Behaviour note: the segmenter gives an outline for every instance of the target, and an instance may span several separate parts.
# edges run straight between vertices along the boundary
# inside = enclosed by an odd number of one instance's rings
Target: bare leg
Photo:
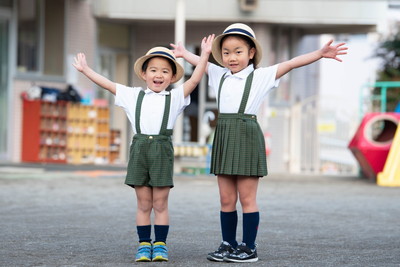
[[[169,217],[168,204],[168,200],[170,189],[170,187],[154,187],[153,190],[153,200],[152,205],[154,210],[155,218],[154,224],[157,225],[169,225]]]
[[[221,211],[226,212],[231,212],[236,210],[236,205],[238,197],[237,184],[237,177],[235,176],[223,175],[218,175],[218,182],[220,198],[221,207]]]
[[[258,177],[253,177],[239,176],[237,180],[237,184],[239,195],[239,199],[244,213],[258,212],[257,199],[257,191],[258,187],[259,179]]]
[[[151,225],[151,221],[150,217],[152,209],[153,201],[153,192],[151,187],[141,186],[135,186],[135,190],[137,199],[137,208],[136,219],[136,223],[138,226],[147,225]]]

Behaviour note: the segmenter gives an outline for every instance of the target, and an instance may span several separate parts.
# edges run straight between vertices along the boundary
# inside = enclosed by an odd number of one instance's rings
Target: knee
[[[253,209],[257,207],[256,198],[252,196],[239,196],[241,205],[244,210],[251,209]]]
[[[237,197],[236,195],[221,195],[220,199],[221,207],[224,208],[231,209],[236,207]]]
[[[144,200],[138,200],[137,207],[138,211],[145,213],[150,213],[152,209],[152,201],[148,199]]]
[[[153,201],[152,205],[155,212],[160,213],[166,211],[168,208],[168,202],[164,200],[158,199],[160,200],[157,200]]]

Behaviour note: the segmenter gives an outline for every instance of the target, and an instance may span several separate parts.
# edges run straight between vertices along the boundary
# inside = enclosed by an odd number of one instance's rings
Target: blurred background
[[[342,63],[325,59],[293,71],[281,79],[280,86],[268,96],[258,114],[267,145],[269,172],[312,173],[319,174],[358,175],[360,165],[348,147],[365,114],[372,112],[387,113],[399,112],[400,78],[400,1],[370,0],[150,0],[0,0],[0,160],[4,162],[23,162],[77,164],[126,164],[132,135],[131,127],[123,111],[114,106],[114,96],[97,87],[72,66],[74,56],[79,52],[85,53],[90,66],[98,72],[116,82],[132,86],[145,86],[133,73],[133,63],[153,46],[163,46],[182,41],[190,52],[198,53],[201,39],[211,33],[220,34],[231,23],[240,22],[248,24],[254,31],[263,48],[262,67],[273,65],[304,53],[318,49],[331,39],[336,43],[346,42],[349,50]],[[191,95],[192,102],[177,122],[174,132],[175,156],[181,160],[177,171],[206,171],[209,158],[209,146],[217,116],[215,97],[207,87],[207,75]],[[182,61],[185,68],[185,78],[190,77],[193,67]],[[384,142],[392,141],[394,134],[393,128]],[[390,121],[397,126],[399,118]],[[390,82],[383,85],[376,82]]]

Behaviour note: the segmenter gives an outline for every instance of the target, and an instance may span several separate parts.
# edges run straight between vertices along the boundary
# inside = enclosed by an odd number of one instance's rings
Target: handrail
[[[380,103],[381,107],[380,108],[380,112],[386,112],[387,106],[387,90],[389,89],[396,88],[400,88],[400,81],[378,81],[378,82],[366,84],[361,87],[360,94],[360,103],[359,109],[360,119],[362,119],[363,115],[363,105],[364,97],[363,92],[365,88],[381,88],[381,92],[380,96],[374,95],[368,97],[371,99],[377,100],[380,99]]]

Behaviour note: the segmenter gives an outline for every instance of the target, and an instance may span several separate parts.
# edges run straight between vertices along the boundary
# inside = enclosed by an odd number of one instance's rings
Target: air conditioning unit
[[[239,0],[240,9],[245,12],[247,12],[254,11],[258,6],[258,4],[259,0]]]

